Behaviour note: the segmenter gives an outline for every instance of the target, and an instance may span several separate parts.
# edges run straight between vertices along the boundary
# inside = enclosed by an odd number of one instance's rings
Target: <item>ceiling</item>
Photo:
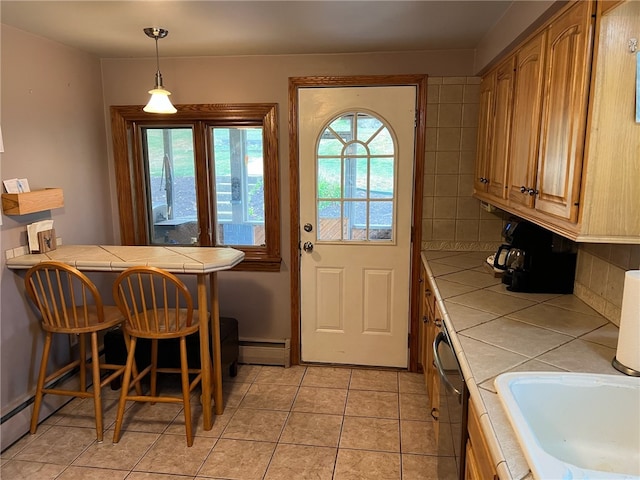
[[[381,1],[312,1],[191,1],[187,0],[81,1],[46,1],[2,0],[0,4],[0,18],[3,23],[87,52],[102,58],[152,57],[156,54],[153,41],[144,34],[143,27],[163,27],[171,33],[159,42],[160,57],[243,55],[315,54],[458,49],[474,49],[510,6],[513,1],[460,1],[456,0],[434,1],[403,0]]]

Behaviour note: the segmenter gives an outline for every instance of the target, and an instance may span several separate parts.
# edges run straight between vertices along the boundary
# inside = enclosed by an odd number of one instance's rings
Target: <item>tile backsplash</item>
[[[625,271],[640,269],[640,245],[592,244],[580,244],[578,252],[578,259],[574,291],[575,295],[589,305],[614,324],[619,325],[620,319]]]
[[[500,244],[504,213],[500,211],[489,213],[482,209],[479,200],[472,198],[479,101],[480,77],[430,77],[428,81],[425,171],[423,201],[423,249],[442,250],[493,250]]]

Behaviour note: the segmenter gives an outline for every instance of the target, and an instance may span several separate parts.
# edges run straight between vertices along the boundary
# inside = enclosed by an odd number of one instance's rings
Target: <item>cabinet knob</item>
[[[435,318],[433,323],[436,327],[441,328],[442,326],[442,320],[437,318]]]
[[[439,417],[439,412],[438,408],[433,407],[431,411],[431,415],[433,419],[433,420],[437,421]]]
[[[539,193],[537,190],[533,189],[529,189],[528,192],[529,195],[532,196],[533,196]]]
[[[520,192],[522,193],[526,193],[528,189],[526,188],[528,187],[522,186],[520,188]]]

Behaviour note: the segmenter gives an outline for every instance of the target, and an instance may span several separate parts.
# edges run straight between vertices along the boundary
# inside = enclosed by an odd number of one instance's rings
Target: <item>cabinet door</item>
[[[430,403],[433,398],[433,385],[432,381],[433,371],[433,343],[435,336],[435,326],[434,322],[435,318],[435,289],[427,277],[425,271],[425,279],[422,299],[423,305],[423,311],[424,315],[422,319],[423,328],[424,328],[422,340],[423,340],[423,354],[422,358],[426,385]]]
[[[535,206],[537,210],[574,222],[577,222],[580,183],[585,134],[585,128],[592,46],[592,13],[594,2],[583,1],[576,3],[549,25],[545,82],[543,97],[542,122],[538,168]]]
[[[496,77],[496,72],[492,71],[483,77],[480,86],[480,92],[479,117],[475,171],[474,190],[478,193],[483,193],[487,191],[488,181],[488,172],[491,153],[492,137],[492,129],[494,113],[494,101]]]
[[[428,313],[428,304],[426,299],[430,291],[429,284],[425,267],[424,264],[421,268],[420,279],[420,292],[419,315],[419,349],[418,356],[419,368],[421,368],[425,376],[425,386],[426,384],[426,358],[428,345],[427,340],[427,324],[429,316]]]
[[[466,466],[465,478],[471,480],[471,479],[494,480],[498,478],[488,445],[481,428],[480,423],[479,416],[473,401],[470,401],[468,414],[467,425],[468,432]]]
[[[491,152],[488,170],[488,194],[501,199],[507,198],[507,168],[509,151],[513,100],[515,57],[510,57],[497,68],[495,86],[495,100],[493,126],[489,128],[493,132],[491,144]]]
[[[510,152],[509,179],[508,197],[510,204],[518,204],[533,208],[535,196],[530,194],[535,192],[536,169],[538,157],[538,146],[540,130],[540,117],[542,101],[542,91],[544,68],[544,55],[547,31],[542,31],[516,52],[516,76],[514,90],[512,129]]]

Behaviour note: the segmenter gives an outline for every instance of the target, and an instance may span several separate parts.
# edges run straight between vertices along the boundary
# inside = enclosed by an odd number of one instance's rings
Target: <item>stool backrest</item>
[[[103,302],[100,294],[93,282],[85,275],[74,267],[55,261],[44,261],[30,268],[25,275],[25,285],[27,294],[41,313],[44,329],[78,329],[87,328],[96,322],[100,323],[104,322]]]
[[[116,279],[113,286],[113,296],[117,306],[127,319],[127,327],[132,333],[153,338],[177,333],[186,328],[191,327],[193,316],[193,300],[185,284],[173,274],[160,268],[143,266],[129,268],[121,273]]]

